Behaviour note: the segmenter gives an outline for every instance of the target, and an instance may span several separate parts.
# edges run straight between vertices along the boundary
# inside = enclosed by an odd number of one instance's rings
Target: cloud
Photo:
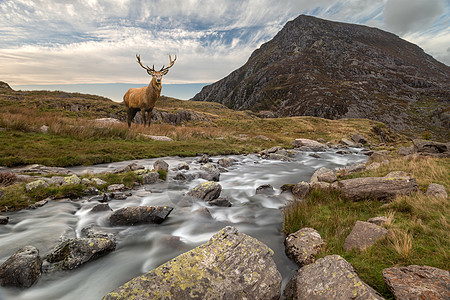
[[[423,29],[433,24],[445,11],[445,7],[442,0],[388,0],[383,11],[384,23],[387,28],[399,34],[404,34]]]

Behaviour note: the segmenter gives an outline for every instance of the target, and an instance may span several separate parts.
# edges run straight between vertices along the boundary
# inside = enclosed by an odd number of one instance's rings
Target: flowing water
[[[31,245],[37,247],[43,259],[58,242],[61,236],[81,236],[81,229],[91,224],[103,231],[117,234],[117,247],[115,251],[94,261],[89,262],[74,270],[43,274],[36,284],[27,289],[0,288],[0,300],[100,299],[106,294],[136,276],[146,273],[174,257],[208,241],[212,235],[227,225],[235,226],[238,230],[262,241],[274,251],[274,259],[283,278],[283,287],[298,268],[284,253],[282,226],[282,209],[289,197],[279,196],[256,195],[255,190],[259,185],[270,184],[275,187],[276,195],[280,194],[280,186],[287,183],[293,184],[302,181],[308,181],[315,170],[321,167],[333,169],[356,163],[365,162],[368,157],[351,148],[353,153],[344,155],[336,154],[336,150],[320,153],[320,158],[312,158],[308,152],[297,152],[293,162],[286,162],[261,159],[255,155],[241,156],[231,156],[238,163],[228,168],[228,172],[221,173],[220,182],[223,188],[221,196],[227,197],[233,207],[210,207],[202,201],[195,202],[192,206],[186,207],[180,205],[185,193],[204,180],[196,179],[186,182],[180,182],[169,179],[165,182],[142,186],[131,191],[133,195],[124,200],[114,200],[108,203],[113,210],[123,207],[139,205],[171,206],[175,209],[161,225],[147,225],[112,227],[108,226],[106,220],[108,213],[89,214],[88,212],[96,203],[90,202],[85,198],[74,201],[67,200],[51,201],[43,207],[32,210],[25,210],[4,214],[10,217],[10,224],[0,226],[0,264],[21,247]],[[105,172],[135,162],[151,169],[155,159],[122,162],[85,167],[77,167],[70,169],[77,174]],[[200,166],[193,158],[170,157],[164,159],[172,168],[184,161],[190,165],[190,170],[186,173],[197,173]],[[207,207],[213,219],[194,212],[203,207]],[[223,157],[212,157],[214,162]]]

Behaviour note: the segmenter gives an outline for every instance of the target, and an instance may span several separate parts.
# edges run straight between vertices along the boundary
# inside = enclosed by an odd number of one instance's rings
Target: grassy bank
[[[420,191],[410,196],[401,196],[387,203],[376,201],[370,201],[352,202],[343,200],[337,192],[314,191],[303,201],[286,208],[284,212],[284,230],[287,234],[292,233],[303,227],[312,227],[319,231],[326,244],[320,253],[318,257],[323,257],[332,254],[339,254],[351,263],[362,280],[373,287],[387,298],[392,298],[382,278],[382,270],[389,267],[414,264],[432,266],[448,270],[450,269],[450,239],[448,233],[450,229],[450,201],[442,199],[425,196],[424,192],[430,183],[438,183],[444,185],[448,191],[450,187],[449,171],[450,167],[450,159],[441,159],[426,157],[419,157],[406,160],[402,158],[394,159],[388,164],[378,169],[351,176],[383,176],[392,171],[406,171],[417,179]],[[370,217],[387,216],[390,221],[386,226],[389,230],[388,237],[378,242],[372,247],[364,251],[344,251],[343,246],[344,242],[357,220],[367,221]]]

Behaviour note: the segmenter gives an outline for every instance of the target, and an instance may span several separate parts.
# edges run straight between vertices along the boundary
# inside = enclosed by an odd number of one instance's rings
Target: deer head
[[[167,74],[169,70],[173,65],[177,58],[176,54],[174,59],[172,61],[170,53],[169,55],[170,64],[166,67],[163,65],[163,67],[158,71],[154,70],[154,64],[152,68],[151,68],[142,64],[140,59],[140,55],[136,54],[137,61],[140,65],[140,66],[146,70],[149,75],[151,75],[157,84],[161,84],[162,76]]]

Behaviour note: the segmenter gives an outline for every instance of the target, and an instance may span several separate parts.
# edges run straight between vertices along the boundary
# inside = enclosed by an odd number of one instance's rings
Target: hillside
[[[267,116],[274,115],[263,111],[271,111],[276,116],[313,116],[331,119],[348,118],[367,118],[385,123],[392,128],[411,135],[432,134],[433,138],[448,140],[450,136],[450,68],[434,59],[417,46],[404,40],[393,34],[374,28],[358,25],[328,21],[309,16],[301,15],[288,23],[274,38],[253,52],[246,64],[218,82],[205,87],[191,100],[219,102],[234,110],[251,110]]]

